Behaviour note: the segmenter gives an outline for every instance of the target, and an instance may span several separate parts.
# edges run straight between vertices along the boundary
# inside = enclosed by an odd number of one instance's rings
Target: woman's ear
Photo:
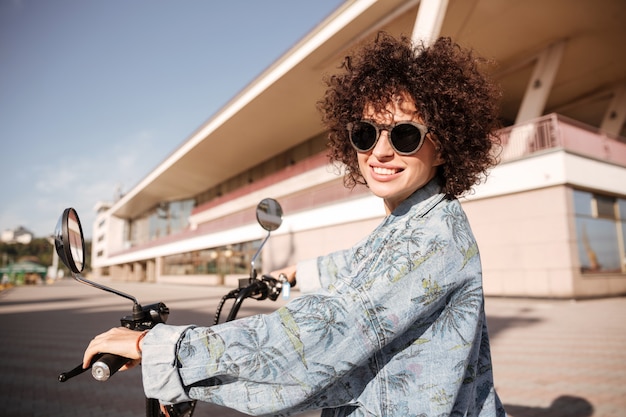
[[[445,159],[442,154],[442,150],[440,145],[438,141],[434,138],[430,138],[434,148],[434,155],[433,166],[440,166],[444,164],[445,163]]]
[[[436,153],[435,158],[433,164],[433,166],[440,166],[444,164],[445,162],[445,160],[442,155],[440,150],[438,149],[436,149]]]

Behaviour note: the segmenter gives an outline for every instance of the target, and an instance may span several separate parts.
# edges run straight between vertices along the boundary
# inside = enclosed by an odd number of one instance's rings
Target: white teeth
[[[397,171],[394,169],[379,167],[373,167],[373,171],[377,174],[382,175],[392,175],[396,173]]]

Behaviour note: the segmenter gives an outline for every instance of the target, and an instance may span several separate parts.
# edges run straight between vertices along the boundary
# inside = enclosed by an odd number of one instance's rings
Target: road
[[[487,298],[486,307],[490,329],[496,387],[511,417],[625,417],[626,411],[626,298],[580,301],[531,300]],[[93,336],[119,323],[119,317],[130,313],[131,303],[126,300],[67,279],[50,285],[16,287],[0,294],[0,416],[13,417],[104,417],[143,416],[144,404],[140,372],[136,370],[116,374],[109,382],[101,383],[84,374],[64,383],[57,382],[58,374],[79,364],[85,347]],[[229,289],[198,286],[179,286],[164,284],[114,283],[120,290],[135,295],[142,304],[163,301],[171,308],[169,324],[210,324],[219,299]],[[241,310],[240,315],[270,312],[280,304],[252,300]],[[236,412],[201,403],[194,416],[243,416]],[[319,416],[318,412],[301,415],[308,417]]]

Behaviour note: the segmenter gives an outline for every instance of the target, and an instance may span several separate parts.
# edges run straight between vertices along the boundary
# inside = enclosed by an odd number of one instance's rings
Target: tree
[[[38,263],[45,266],[52,266],[53,247],[47,238],[34,238],[29,244],[13,243],[0,243],[0,266],[5,266],[12,263],[28,260]],[[90,265],[91,251],[91,242],[86,240],[86,266]]]

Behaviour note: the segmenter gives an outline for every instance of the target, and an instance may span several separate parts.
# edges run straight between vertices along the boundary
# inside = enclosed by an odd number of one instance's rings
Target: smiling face
[[[389,141],[389,131],[383,130],[379,139],[374,148],[366,152],[358,152],[357,157],[361,173],[371,191],[377,196],[383,198],[387,214],[391,213],[399,204],[420,188],[427,184],[436,174],[437,168],[443,161],[433,142],[429,132],[421,148],[413,155],[404,156],[396,154]],[[376,111],[373,106],[366,106],[363,113],[363,118],[381,124],[390,124],[400,121],[412,121],[423,124],[423,120],[418,116],[416,107],[413,101],[403,97],[389,104],[384,111]]]

